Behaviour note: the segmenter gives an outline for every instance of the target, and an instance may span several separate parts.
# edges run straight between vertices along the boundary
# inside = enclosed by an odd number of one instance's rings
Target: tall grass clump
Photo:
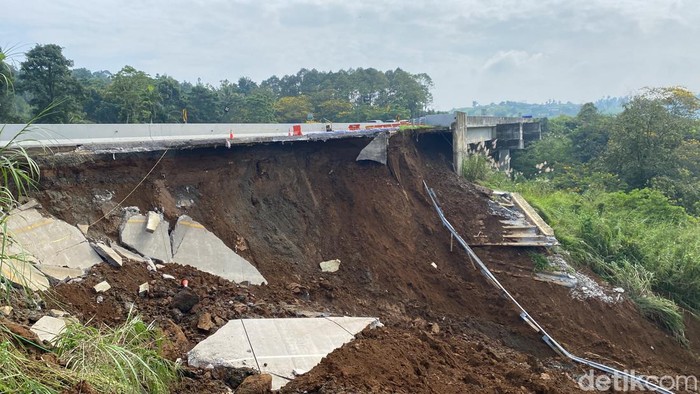
[[[147,325],[139,317],[129,316],[124,324],[116,328],[105,328],[101,330],[91,327],[78,324],[69,324],[59,337],[56,343],[55,351],[61,361],[81,379],[104,392],[115,393],[169,393],[169,386],[178,379],[178,365],[160,356],[163,338],[159,331],[152,324]]]
[[[4,326],[0,324],[0,393],[28,393],[51,394],[60,392],[68,386],[72,386],[76,380],[72,371],[63,369],[55,365],[25,355],[16,344],[24,346],[32,346],[44,350],[41,346],[13,333]]]
[[[488,148],[484,142],[480,142],[474,147],[469,148],[467,155],[462,162],[462,176],[470,182],[481,182],[486,181],[498,173],[499,165],[491,155],[491,149]],[[509,158],[507,158],[503,161],[509,162]]]
[[[540,180],[514,186],[538,209],[554,229],[558,239],[578,264],[584,264],[609,281],[626,289],[629,295],[637,304],[643,314],[670,331],[681,341],[685,341],[683,331],[683,318],[678,304],[696,313],[700,309],[700,220],[687,214],[683,208],[674,205],[659,191],[648,189],[634,190],[630,192],[608,192],[592,189],[580,194],[553,188]]]

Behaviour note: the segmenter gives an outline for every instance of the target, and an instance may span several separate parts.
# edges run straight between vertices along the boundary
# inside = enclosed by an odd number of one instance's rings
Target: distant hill
[[[455,108],[450,112],[459,111],[465,112],[469,115],[510,116],[520,117],[529,115],[538,118],[546,117],[550,118],[562,115],[575,116],[579,111],[582,104],[550,100],[544,103],[539,104],[535,104],[513,101],[505,101],[498,103],[493,103],[486,105],[481,105],[474,101],[472,107]],[[624,103],[629,99],[626,97],[606,97],[593,102],[601,113],[608,114],[616,114],[622,112]]]

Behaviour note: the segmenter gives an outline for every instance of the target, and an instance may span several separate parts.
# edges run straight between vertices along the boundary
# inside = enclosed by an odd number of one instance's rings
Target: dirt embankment
[[[571,392],[577,389],[575,378],[585,371],[555,356],[469,263],[465,253],[456,247],[451,251],[449,233],[443,228],[424,191],[423,179],[435,189],[447,216],[470,244],[500,239],[500,218],[489,215],[485,196],[451,171],[449,140],[439,135],[397,135],[390,140],[388,166],[353,160],[369,140],[361,139],[168,152],[149,178],[125,200],[124,206],[162,210],[171,222],[185,212],[219,236],[229,246],[254,263],[269,282],[268,286],[244,288],[185,267],[168,267],[163,270],[178,277],[188,277],[203,301],[189,314],[180,316],[167,307],[178,285],[135,265],[120,270],[99,266],[85,282],[58,288],[59,300],[81,317],[111,324],[119,320],[133,301],[144,318],[157,320],[175,341],[170,357],[179,357],[211,332],[196,328],[201,315],[208,311],[218,328],[227,319],[242,317],[292,316],[309,309],[337,314],[378,316],[387,327],[363,333],[357,340],[332,353],[316,368],[285,387],[287,392]],[[698,323],[691,323],[687,334],[692,346],[687,350],[638,314],[630,302],[615,305],[571,299],[564,288],[512,275],[532,265],[526,249],[481,247],[476,250],[486,264],[499,270],[499,279],[549,332],[573,353],[624,368],[655,375],[700,374]],[[43,179],[38,197],[47,210],[70,223],[94,223],[131,192],[157,160],[161,153],[84,156],[69,155],[43,164]],[[213,393],[224,379],[215,372],[197,372],[183,383],[182,391],[210,387]],[[117,210],[91,227],[90,236],[116,239],[121,212]],[[88,285],[105,278],[115,283],[112,298],[97,305]],[[341,259],[340,271],[330,274],[319,271],[319,261]],[[156,288],[147,299],[134,296],[134,289],[149,279]]]

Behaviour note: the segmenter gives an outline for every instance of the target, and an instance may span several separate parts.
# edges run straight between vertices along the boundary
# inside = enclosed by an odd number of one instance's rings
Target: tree
[[[605,156],[605,160],[609,170],[617,174],[633,188],[641,188],[649,185],[651,179],[669,172],[674,164],[673,153],[683,140],[683,128],[684,118],[673,113],[669,110],[663,100],[656,97],[643,94],[635,97],[626,105],[624,111],[618,116],[612,129]]]
[[[289,97],[285,97],[278,99],[274,106],[276,118],[278,122],[289,123],[297,123],[304,122],[309,114],[313,112],[313,109],[309,97],[301,95],[302,96]]]
[[[158,97],[153,81],[149,75],[142,71],[137,70],[133,67],[127,65],[122,68],[114,77],[107,90],[106,96],[109,101],[113,103],[119,108],[118,113],[119,121],[129,123],[150,122],[153,118],[155,104],[157,103]]]
[[[237,116],[237,121],[243,123],[269,123],[275,121],[274,98],[274,94],[269,90],[261,88],[253,89],[248,95],[246,95],[240,112]]]
[[[589,162],[599,157],[604,151],[608,143],[610,123],[610,118],[601,115],[596,107],[593,103],[586,103],[581,108],[575,119],[574,127],[569,134],[572,144],[572,149],[571,153],[579,160],[584,163]]]
[[[157,101],[153,106],[154,110],[153,117],[153,122],[164,123],[177,123],[182,122],[182,111],[185,107],[184,100],[181,90],[180,83],[172,77],[165,75],[159,76],[157,75],[155,81],[155,88],[157,95]]]
[[[73,66],[73,61],[65,58],[59,45],[52,44],[38,45],[26,53],[26,60],[21,63],[19,89],[30,96],[28,102],[32,105],[34,116],[52,105],[56,105],[51,112],[42,117],[39,121],[47,123],[63,123],[82,117],[81,104],[83,100],[83,92],[81,86],[68,68]]]
[[[14,107],[13,102],[15,94],[14,89],[14,75],[13,70],[10,65],[5,62],[7,55],[0,47],[0,123],[11,123],[14,119]]]
[[[187,96],[186,102],[187,106],[188,118],[188,123],[213,123],[221,121],[222,107],[217,94],[211,86],[198,83],[191,90]]]

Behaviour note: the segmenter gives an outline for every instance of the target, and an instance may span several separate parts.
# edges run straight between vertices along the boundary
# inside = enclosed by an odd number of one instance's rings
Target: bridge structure
[[[28,127],[23,124],[0,124],[0,145],[17,144],[26,148],[77,149],[99,153],[111,153],[190,148],[212,146],[324,140],[359,137],[374,137],[385,132],[396,132],[404,128],[417,128],[424,133],[452,133],[454,169],[461,174],[463,159],[474,152],[478,143],[486,146],[502,168],[508,168],[511,149],[523,149],[530,141],[541,138],[540,122],[535,119],[479,116],[468,116],[460,111],[452,114],[431,115],[409,121],[393,122],[326,123],[307,123],[297,124],[285,123],[263,124],[222,123],[212,124],[203,123],[153,124],[33,124]]]

